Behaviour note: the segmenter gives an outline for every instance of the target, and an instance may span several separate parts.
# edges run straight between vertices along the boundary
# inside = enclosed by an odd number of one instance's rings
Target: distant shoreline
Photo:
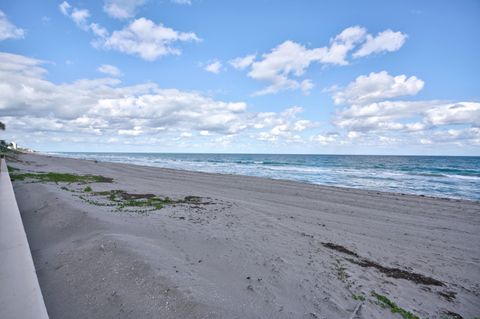
[[[155,154],[182,154],[205,155],[211,155],[209,154],[218,155],[294,155],[317,156],[371,156],[394,157],[467,157],[480,158],[480,155],[437,155],[395,154],[363,154],[321,153],[254,153],[217,153],[187,152],[100,152],[90,151],[86,152],[62,151],[34,151],[34,153],[43,154],[53,155],[58,154],[73,154],[77,153],[92,154]]]

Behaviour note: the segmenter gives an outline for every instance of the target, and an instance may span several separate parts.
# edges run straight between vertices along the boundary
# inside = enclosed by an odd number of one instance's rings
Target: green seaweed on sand
[[[360,256],[356,253],[344,247],[344,246],[333,243],[328,242],[325,242],[321,243],[324,247],[338,251],[355,257],[359,257]]]
[[[122,209],[128,207],[149,207],[158,210],[163,208],[165,204],[169,204],[171,202],[158,197],[150,197],[152,198],[142,199],[134,199],[121,201],[119,204],[119,208]]]
[[[397,313],[401,315],[404,319],[420,319],[419,317],[404,309],[398,306],[395,302],[391,301],[388,297],[379,294],[373,291],[372,292],[372,296],[376,298],[378,301],[380,306],[384,308],[388,308],[393,313]]]
[[[336,260],[335,268],[337,276],[338,279],[343,282],[347,284],[347,280],[349,277],[349,276],[346,271],[347,269],[348,268],[344,267],[339,259]]]
[[[383,266],[375,262],[368,259],[364,258],[360,260],[356,260],[351,258],[347,258],[346,260],[352,263],[366,268],[370,267],[375,269],[389,277],[403,279],[411,281],[417,284],[429,285],[440,286],[446,285],[442,282],[433,278],[420,274],[397,268]]]
[[[111,193],[111,191],[97,191],[99,192],[95,192],[92,194],[97,195],[104,196],[112,194]]]
[[[115,204],[102,202],[90,199],[85,197],[86,196],[80,195],[78,197],[83,200],[89,204],[97,206],[107,206],[112,207],[110,206],[115,206]]]
[[[10,173],[14,173],[14,172],[19,170],[20,169],[7,165],[8,172]]]
[[[84,192],[91,192],[92,190],[93,189],[89,186],[88,186],[84,188]]]
[[[394,278],[398,278],[408,280],[418,284],[438,286],[445,286],[444,283],[436,279],[417,273],[401,269],[384,266],[376,262],[369,259],[363,257],[341,245],[327,242],[322,244],[323,246],[330,249],[343,253],[343,254],[352,256],[355,258],[346,258],[346,260],[354,264],[367,268],[374,268],[389,277]]]
[[[100,191],[94,192],[85,188],[84,192],[89,194],[87,196],[80,196],[81,199],[91,204],[99,206],[109,206],[116,207],[118,211],[127,211],[135,207],[135,212],[145,212],[159,210],[168,205],[183,204],[190,204],[194,205],[209,204],[209,202],[202,202],[202,198],[195,196],[187,196],[183,198],[175,200],[168,197],[162,197],[152,194],[135,194],[120,190]],[[92,198],[104,197],[103,200],[92,199]]]
[[[360,294],[356,295],[357,294],[352,294],[352,298],[357,301],[365,301],[365,299],[366,299],[364,295]]]
[[[98,175],[80,175],[68,173],[45,172],[41,172],[37,173],[30,172],[28,173],[13,173],[10,175],[13,180],[21,180],[19,181],[27,180],[31,180],[41,182],[69,183],[109,183],[113,182],[114,179]]]

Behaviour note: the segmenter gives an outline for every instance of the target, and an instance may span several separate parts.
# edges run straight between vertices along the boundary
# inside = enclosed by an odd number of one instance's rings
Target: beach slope
[[[16,194],[48,312],[51,318],[397,318],[413,315],[422,318],[473,318],[480,315],[480,203],[476,202],[321,186],[252,177],[201,173],[122,164],[105,163],[40,155],[25,154],[8,163],[19,170],[12,172]],[[52,174],[47,176],[38,172],[68,173],[73,175]]]

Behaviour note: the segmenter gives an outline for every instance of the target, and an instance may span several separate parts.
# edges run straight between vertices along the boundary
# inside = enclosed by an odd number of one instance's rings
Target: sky
[[[0,121],[6,124],[6,130],[0,132],[0,138],[40,151],[119,152],[303,153],[316,154],[480,155],[480,1],[323,1],[257,0],[253,1],[189,0],[71,0],[65,1],[1,0],[0,5]]]

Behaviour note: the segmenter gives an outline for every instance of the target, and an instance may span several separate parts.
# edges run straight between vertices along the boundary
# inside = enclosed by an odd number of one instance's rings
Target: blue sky
[[[16,141],[23,146],[45,151],[227,152],[480,155],[480,1],[255,1],[164,0],[42,1],[6,0],[0,4],[0,120],[7,124],[7,131],[0,133],[3,139]]]

